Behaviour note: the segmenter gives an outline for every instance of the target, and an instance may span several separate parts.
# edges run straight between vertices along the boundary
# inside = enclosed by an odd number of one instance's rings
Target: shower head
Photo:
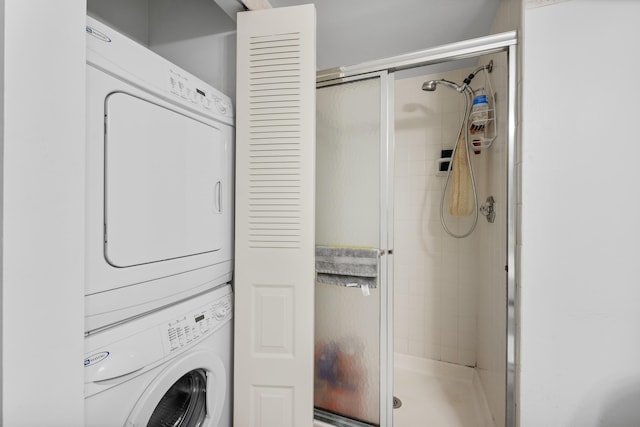
[[[435,91],[436,87],[437,81],[433,80],[429,80],[431,81],[424,82],[422,86],[422,90],[427,91]]]
[[[462,92],[469,87],[465,84],[459,85],[451,81],[443,79],[439,80],[432,80],[425,82],[422,86],[422,90],[427,91],[435,91],[438,84],[442,84],[458,92]]]

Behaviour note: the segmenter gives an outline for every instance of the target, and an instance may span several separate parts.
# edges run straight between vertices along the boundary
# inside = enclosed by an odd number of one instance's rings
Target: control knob
[[[223,102],[220,98],[214,97],[214,102],[217,108],[222,114],[226,114],[226,107],[223,103]]]
[[[221,304],[221,305],[214,307],[214,318],[217,320],[223,320],[226,316],[228,314],[229,310],[226,306]]]

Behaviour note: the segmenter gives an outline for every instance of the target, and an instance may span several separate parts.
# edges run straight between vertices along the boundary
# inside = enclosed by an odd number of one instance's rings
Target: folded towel
[[[316,246],[316,263],[317,281],[321,283],[331,284],[343,286],[367,286],[371,288],[377,287],[377,281],[379,269],[379,249],[351,248],[342,248],[338,247]]]
[[[473,192],[470,173],[467,157],[465,142],[464,129],[459,134],[459,141],[453,157],[453,162],[451,166],[451,182],[448,207],[449,214],[455,216],[467,216],[472,214],[474,210],[474,203]]]

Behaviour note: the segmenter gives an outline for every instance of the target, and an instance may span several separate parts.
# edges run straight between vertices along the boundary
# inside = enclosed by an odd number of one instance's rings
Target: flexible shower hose
[[[451,160],[449,164],[445,185],[442,191],[440,209],[440,221],[446,233],[455,238],[464,238],[470,235],[474,230],[477,224],[478,216],[478,201],[475,181],[468,142],[468,122],[471,110],[470,93],[469,95],[470,88],[466,85],[463,91],[465,96],[465,112],[453,151],[451,156]],[[445,199],[450,180],[454,157],[456,152],[459,148],[460,140],[460,132],[464,132],[464,147],[466,151],[467,165],[469,169],[474,201],[474,217],[472,225],[465,233],[457,234],[451,231],[447,226],[444,213]]]

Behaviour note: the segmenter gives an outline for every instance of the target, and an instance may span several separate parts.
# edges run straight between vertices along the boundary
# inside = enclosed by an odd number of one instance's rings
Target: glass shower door
[[[372,286],[355,283],[340,285],[316,282],[315,299],[315,383],[314,404],[317,418],[324,416],[334,417],[347,425],[380,425],[381,357],[381,326],[384,315],[381,311],[384,292],[387,286],[386,269],[386,228],[382,225],[386,210],[382,208],[384,199],[385,178],[384,173],[386,139],[384,135],[381,110],[384,82],[379,74],[373,78],[364,79],[317,88],[316,222],[316,246],[349,250],[374,249],[378,255],[379,268],[376,283]]]

